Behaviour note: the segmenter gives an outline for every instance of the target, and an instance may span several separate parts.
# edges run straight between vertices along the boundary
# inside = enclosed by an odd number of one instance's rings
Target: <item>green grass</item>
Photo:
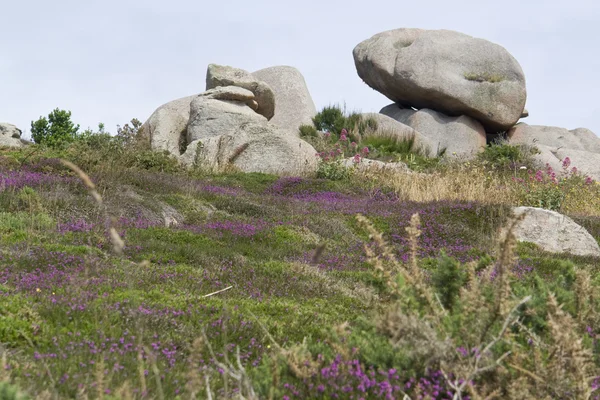
[[[81,184],[60,180],[73,175],[44,158],[57,152],[44,149],[29,158],[20,149],[0,155],[0,173],[7,174],[23,166],[55,177],[52,184],[0,191],[0,204],[6,205],[0,216],[0,341],[10,367],[1,378],[34,399],[46,391],[56,398],[74,398],[80,393],[92,398],[109,398],[107,393],[97,394],[97,386],[110,390],[110,398],[139,398],[143,370],[148,397],[189,398],[193,389],[205,394],[203,374],[198,384],[192,373],[207,372],[214,392],[231,390],[234,381],[225,382],[211,363],[210,345],[220,361],[233,360],[238,345],[252,383],[261,398],[290,396],[286,383],[294,386],[303,398],[344,398],[333,386],[357,385],[345,365],[334,380],[323,379],[322,373],[337,356],[386,373],[396,369],[404,386],[409,379],[432,379],[426,369],[436,370],[442,362],[456,374],[470,364],[453,349],[489,342],[499,329],[505,317],[492,318],[498,300],[497,281],[483,282],[478,304],[465,304],[464,294],[476,286],[466,278],[469,267],[481,274],[501,259],[493,239],[508,218],[508,207],[463,201],[420,204],[392,199],[390,189],[375,180],[280,179],[269,174],[207,174],[197,171],[163,170],[141,162],[115,172],[106,163],[110,153],[87,147],[87,164],[111,215],[131,222],[116,223],[126,245],[122,257],[112,253],[103,215]],[[600,322],[595,301],[600,285],[598,259],[546,253],[526,242],[517,245],[509,283],[511,303],[531,294],[532,300],[518,311],[527,332],[514,328],[487,357],[500,357],[505,350],[514,352],[509,361],[541,375],[552,363],[550,351],[533,356],[534,347],[526,343],[530,333],[551,349],[553,344],[548,317],[551,292],[576,322],[564,327],[564,332],[575,332],[592,355],[591,372],[600,368],[600,351],[584,329]],[[369,264],[367,254],[373,236],[354,218],[357,213],[367,216],[401,262],[393,266],[383,257],[381,266],[396,273],[410,264],[407,228],[412,213],[421,213],[418,266],[426,278],[420,285],[435,294],[446,311],[436,317],[408,280],[395,276],[399,294],[390,288],[388,276]],[[416,157],[413,143],[370,137],[365,142],[383,157]],[[505,389],[519,371],[507,365],[475,379],[476,386]],[[489,162],[524,161],[514,148],[492,148],[485,157]],[[81,218],[94,226],[88,230],[59,233],[57,226]],[[596,217],[582,215],[575,218],[600,240],[600,223]],[[164,204],[183,216],[177,225],[166,227],[161,221]],[[318,364],[315,374],[300,377],[294,367]],[[590,274],[587,296],[581,296],[580,273]],[[436,328],[437,338],[422,339],[427,326]],[[322,383],[328,389],[321,395],[315,391]],[[371,255],[382,256],[383,250],[377,247]],[[479,325],[490,320],[487,332]],[[442,255],[453,251],[457,258]]]

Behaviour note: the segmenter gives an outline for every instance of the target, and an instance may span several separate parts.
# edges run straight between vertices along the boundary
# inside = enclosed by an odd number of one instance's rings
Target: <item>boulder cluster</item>
[[[492,140],[502,137],[510,143],[532,145],[540,152],[535,156],[541,167],[549,165],[556,171],[562,171],[563,160],[567,158],[582,173],[600,181],[600,138],[586,128],[572,130],[556,127],[527,125],[519,120],[530,115],[525,108],[527,95],[525,76],[517,60],[502,46],[455,31],[402,28],[379,33],[360,43],[352,50],[358,77],[393,102],[376,113],[366,113],[361,116],[377,121],[378,129],[372,134],[383,133],[402,139],[413,138],[416,146],[425,155],[431,157],[443,156],[463,160],[472,159]],[[171,101],[157,108],[143,125],[143,133],[153,149],[165,150],[179,158],[182,163],[220,169],[232,166],[246,172],[263,172],[284,175],[308,175],[314,173],[318,167],[315,148],[300,138],[298,127],[311,124],[317,111],[302,74],[291,66],[278,66],[251,72],[228,66],[210,64],[207,71],[205,92]],[[9,124],[0,124],[0,146],[22,146],[19,129]]]
[[[317,167],[316,151],[311,145],[299,138],[298,127],[311,122],[316,110],[303,77],[295,68],[284,66],[268,68],[252,73],[233,67],[210,64],[207,71],[205,92],[173,101],[158,108],[145,123],[142,131],[154,149],[166,150],[176,156],[186,165],[197,165],[217,170],[233,166],[245,172],[260,172],[284,175],[305,175],[314,172]]]

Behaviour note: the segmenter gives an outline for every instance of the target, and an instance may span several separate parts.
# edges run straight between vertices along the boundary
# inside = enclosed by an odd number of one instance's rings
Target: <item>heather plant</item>
[[[491,244],[508,218],[509,205],[517,204],[515,186],[523,184],[477,163],[438,170],[431,174],[410,174],[368,179],[358,174],[338,181],[257,174],[148,171],[131,165],[124,171],[118,157],[111,158],[109,152],[89,145],[90,175],[69,164],[43,158],[60,152],[44,149],[19,164],[0,162],[0,335],[6,354],[0,379],[34,398],[286,398],[523,398],[596,398],[600,372],[598,273],[595,259],[548,254],[506,235],[497,248]],[[594,217],[579,216],[596,238],[600,231]],[[339,143],[341,151],[352,150],[351,143]],[[518,169],[517,177],[527,177],[529,171]],[[587,197],[597,184],[585,185]]]

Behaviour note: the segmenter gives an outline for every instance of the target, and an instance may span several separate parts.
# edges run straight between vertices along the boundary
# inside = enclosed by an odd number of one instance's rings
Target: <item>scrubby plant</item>
[[[484,151],[478,154],[478,159],[483,162],[498,170],[505,170],[514,171],[514,170],[524,166],[530,169],[533,165],[533,161],[532,156],[538,152],[537,149],[523,145],[517,145],[509,144],[508,142],[500,140],[492,143],[484,148]]]
[[[318,136],[318,132],[317,130],[314,126],[310,125],[301,125],[299,128],[300,136],[304,138],[314,138]]]
[[[42,116],[37,120],[31,122],[31,131],[32,137],[35,143],[46,145],[50,147],[59,147],[74,141],[78,135],[79,125],[75,125],[71,120],[71,111],[61,110],[58,107],[49,114],[47,118]]]

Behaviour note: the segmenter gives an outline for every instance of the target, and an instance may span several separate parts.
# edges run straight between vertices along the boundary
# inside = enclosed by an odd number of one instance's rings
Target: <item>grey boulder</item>
[[[298,128],[302,125],[312,125],[312,118],[318,113],[305,81],[300,71],[293,67],[289,66],[274,66],[251,73],[257,80],[265,82],[273,90],[275,97],[275,112],[273,118],[269,121],[283,129],[288,130],[294,134],[299,135]]]
[[[549,252],[556,253],[568,253],[580,256],[589,256],[600,257],[600,247],[594,237],[586,230],[570,218],[557,212],[540,208],[528,207],[518,207],[513,210],[515,216],[525,215],[523,220],[519,222],[514,231],[515,236],[518,241],[522,241],[534,243],[542,249]]]
[[[272,125],[265,123],[249,123],[243,125],[235,132],[193,141],[189,144],[187,150],[180,158],[181,162],[190,166],[196,166],[210,170],[217,171],[233,167],[245,172],[257,172],[288,176],[302,176],[311,175],[316,172],[318,164],[315,150],[310,144],[279,129]]]
[[[208,90],[222,86],[235,86],[249,90],[254,94],[257,105],[256,112],[262,115],[269,120],[274,117],[275,109],[275,96],[273,91],[269,85],[264,82],[257,79],[250,73],[242,69],[214,64],[209,64],[207,69],[206,84],[206,90]]]
[[[21,147],[24,145],[20,138],[22,133],[22,131],[13,124],[5,123],[0,123],[0,146],[5,147]]]
[[[579,128],[571,130],[564,128],[548,126],[530,125],[523,123],[519,123],[508,131],[507,137],[510,143],[517,144],[543,145],[555,148],[561,148],[588,151],[600,153],[600,138],[587,128]]]
[[[467,115],[481,122],[487,130],[492,132],[506,130],[513,126],[522,115],[526,100],[526,89],[524,73],[516,59],[504,48],[488,41],[450,30],[427,30],[406,28],[382,32],[358,44],[353,51],[355,65],[359,76],[367,85],[380,92],[396,103],[417,108],[429,108],[451,116]]]
[[[246,102],[253,99],[250,96],[244,99],[239,96],[240,100],[219,100],[215,99],[213,94],[210,90],[192,99],[190,106],[190,115],[187,130],[187,143],[202,139],[224,135],[233,135],[245,125],[252,123],[267,123],[267,119],[263,116],[255,112]],[[252,92],[237,87],[241,91],[245,91],[248,95],[252,96]]]
[[[405,173],[410,174],[412,172],[405,163],[399,162],[385,162],[378,160],[374,160],[365,158],[361,158],[359,162],[356,162],[354,158],[350,157],[343,160],[341,164],[348,168],[355,168],[360,172],[365,172],[369,171],[376,172],[386,172]]]
[[[549,165],[558,175],[564,175],[570,172],[572,168],[576,167],[578,172],[583,175],[588,176],[596,180],[600,180],[600,138],[588,129],[580,128],[569,130],[564,128],[545,126],[536,126],[520,123],[509,131],[507,137],[510,144],[517,144],[535,148],[540,152],[533,157],[540,168]],[[563,168],[563,161],[568,157],[570,161],[568,168]]]
[[[185,141],[185,137],[190,116],[190,103],[198,96],[189,96],[169,102],[156,109],[142,126],[142,136],[148,140],[153,150],[165,150],[175,155],[180,155],[180,144]]]
[[[445,150],[445,157],[468,160],[473,158],[486,147],[486,133],[484,127],[477,121],[467,116],[452,117],[429,109],[422,109],[417,111],[412,109],[403,109],[396,104],[392,104],[383,108],[380,112],[414,129],[432,143],[432,152],[434,156]]]

